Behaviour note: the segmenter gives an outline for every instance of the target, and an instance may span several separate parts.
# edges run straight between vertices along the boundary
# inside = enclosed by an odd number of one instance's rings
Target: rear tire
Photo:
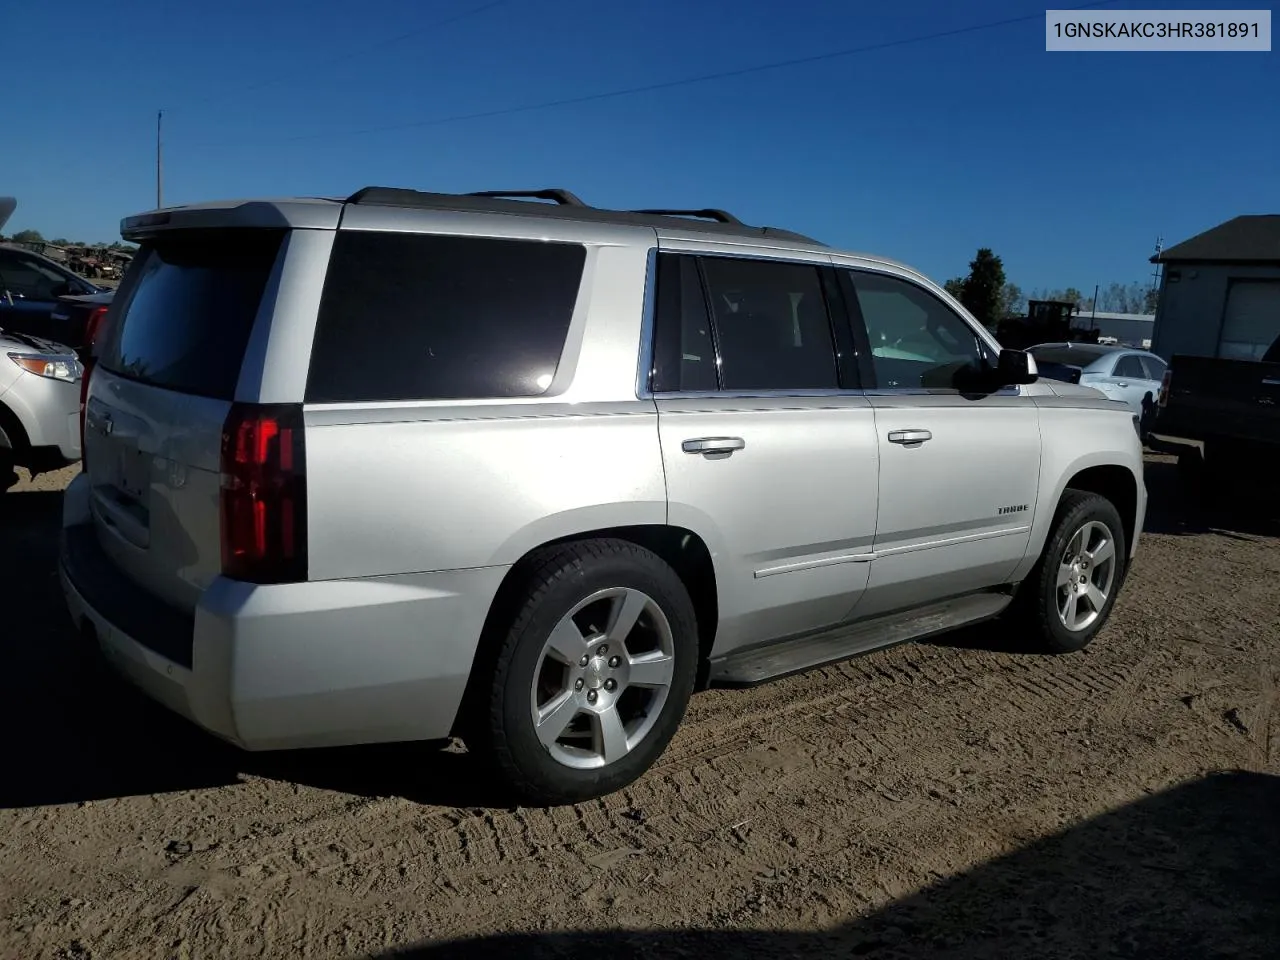
[[[697,624],[693,604],[682,581],[669,565],[649,551],[623,540],[597,539],[556,546],[532,558],[511,614],[498,624],[497,651],[478,689],[478,710],[466,739],[521,804],[540,807],[598,798],[627,786],[645,772],[663,752],[682,719],[693,690],[699,652]]]
[[[1125,576],[1127,561],[1127,541],[1119,513],[1109,500],[1090,492],[1068,489],[1060,502],[1057,515],[1041,557],[1020,588],[1007,620],[1021,633],[1026,635],[1035,647],[1056,654],[1079,651],[1088,645],[1106,624]]]

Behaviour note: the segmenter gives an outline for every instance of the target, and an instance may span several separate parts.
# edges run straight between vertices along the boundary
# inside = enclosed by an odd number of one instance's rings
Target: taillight
[[[91,351],[101,324],[109,309],[107,306],[99,306],[92,309],[86,320],[83,341],[87,349]]]
[[[303,419],[301,405],[263,405],[235,403],[224,424],[221,445],[221,485],[220,504],[222,573],[229,578],[256,583],[304,582],[307,574],[305,459]]]
[[[82,471],[87,471],[88,467],[87,460],[87,450],[85,444],[85,426],[88,391],[91,373],[94,367],[95,361],[92,355],[86,355],[82,361],[82,370],[80,386],[79,425],[80,434],[81,464]]]
[[[1163,376],[1160,391],[1158,405],[1161,409],[1167,406],[1172,376],[1172,367],[1167,367]]]

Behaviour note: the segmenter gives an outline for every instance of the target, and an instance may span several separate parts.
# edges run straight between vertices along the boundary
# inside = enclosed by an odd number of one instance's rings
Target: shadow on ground
[[[121,684],[77,638],[67,617],[56,570],[62,492],[28,491],[0,494],[0,607],[4,612],[0,636],[0,748],[8,766],[0,781],[0,809],[225,786],[251,774],[367,796],[400,796],[412,801],[449,806],[481,807],[505,805],[503,795],[464,752],[441,751],[437,746],[410,744],[248,755],[213,738]],[[1175,464],[1148,459],[1147,480],[1150,496],[1147,531],[1191,534],[1209,531],[1225,536],[1253,537],[1258,531],[1212,525],[1187,497]],[[985,624],[928,641],[954,647],[1026,654],[1028,648],[1004,630]]]
[[[1186,784],[1104,815],[936,885],[850,925],[826,932],[669,930],[507,935],[429,944],[380,955],[382,960],[471,960],[609,957],[615,960],[662,958],[948,958],[952,960],[1122,957],[1162,960],[1276,957],[1280,936],[1280,777],[1229,772]],[[830,883],[857,882],[847,876],[828,878]]]
[[[62,492],[32,491],[0,494],[0,683],[0,752],[5,766],[0,778],[0,809],[229,786],[248,773],[367,796],[399,795],[418,802],[464,807],[501,805],[501,797],[466,754],[420,744],[249,754],[223,743],[143,697],[115,678],[72,629],[56,574]]]
[[[1199,448],[1195,444],[1152,436],[1147,443],[1148,450],[1160,456],[1146,458],[1145,479],[1149,496],[1148,512],[1143,531],[1150,533],[1185,535],[1211,533],[1229,538],[1253,541],[1259,537],[1280,537],[1280,505],[1275,498],[1276,478],[1272,470],[1260,468],[1257,473],[1238,477],[1231,498],[1213,497],[1206,491],[1203,481]]]

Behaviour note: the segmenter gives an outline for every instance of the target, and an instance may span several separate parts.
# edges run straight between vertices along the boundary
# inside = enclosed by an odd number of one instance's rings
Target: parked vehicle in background
[[[1105,625],[1136,549],[1146,504],[1141,447],[1129,408],[1080,386],[1037,379],[1034,358],[1002,347],[951,296],[912,269],[882,258],[841,252],[789,231],[748,226],[720,210],[622,212],[591,207],[565,191],[452,195],[373,187],[337,200],[235,201],[156,211],[123,221],[122,235],[143,244],[121,287],[86,387],[84,469],[65,492],[61,576],[71,615],[123,674],[162,703],[229,741],[251,750],[459,737],[528,805],[596,798],[631,783],[663,753],[696,687],[748,685],[959,626],[1005,616],[1025,643],[1059,654],[1084,648]]]
[[[1097,389],[1110,398],[1124,402],[1140,419],[1142,437],[1146,438],[1155,420],[1157,406],[1161,397],[1166,365],[1162,359],[1148,351],[1111,345],[1071,342],[1038,344],[1027,351],[1035,358],[1043,375]]]
[[[35,474],[63,467],[79,459],[81,451],[79,420],[82,367],[77,357],[64,346],[37,338],[0,329],[0,490],[7,489],[16,479],[12,469],[16,466],[25,467]]]
[[[52,319],[61,298],[100,295],[109,291],[77,275],[54,261],[33,252],[10,245],[0,244],[0,326],[10,331],[58,341],[63,328]]]
[[[1156,424],[1162,433],[1203,443],[1203,451],[1199,456],[1210,495],[1223,499],[1242,486],[1237,480],[1252,479],[1255,491],[1275,491],[1277,471],[1280,466],[1280,315],[1274,319],[1276,338],[1257,360],[1197,357],[1177,354],[1170,365]],[[1193,463],[1197,455],[1187,453]]]
[[[108,290],[100,293],[76,296],[64,296],[59,298],[50,314],[50,338],[71,347],[85,364],[89,363],[93,344],[102,326],[114,297],[114,291]]]

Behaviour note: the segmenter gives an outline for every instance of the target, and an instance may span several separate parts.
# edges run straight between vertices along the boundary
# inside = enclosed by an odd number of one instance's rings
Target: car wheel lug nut
[[[604,685],[605,689],[610,692],[616,689],[617,683],[612,679],[607,679]]]
[[[588,665],[590,658],[589,656],[584,654],[581,658],[579,662],[579,666],[585,667]]]
[[[620,664],[620,659],[618,656],[610,657],[609,666],[612,668],[617,668]]]
[[[608,651],[608,646],[602,643],[597,650],[597,655],[601,656],[605,656]]]
[[[598,693],[594,690],[588,691],[588,699],[590,703],[595,703],[598,697]]]
[[[584,681],[582,678],[578,678],[575,682],[575,690],[580,691],[584,688]]]

